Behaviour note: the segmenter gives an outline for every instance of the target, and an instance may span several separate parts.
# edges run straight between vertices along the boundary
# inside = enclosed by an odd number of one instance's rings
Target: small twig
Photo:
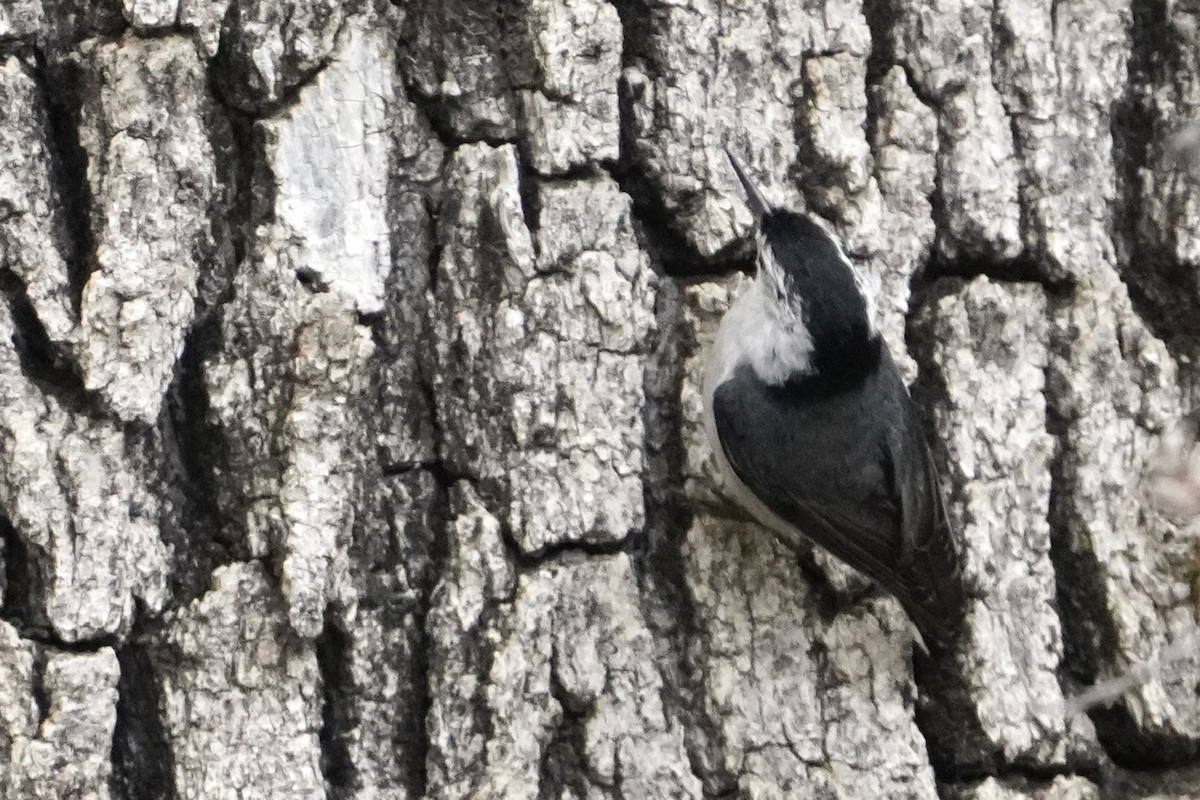
[[[1197,646],[1197,632],[1191,631],[1182,638],[1161,649],[1155,658],[1135,663],[1128,671],[1115,677],[1103,680],[1065,700],[1065,715],[1069,719],[1094,707],[1101,706],[1109,706],[1127,692],[1148,682],[1159,674],[1163,662],[1185,654]]]

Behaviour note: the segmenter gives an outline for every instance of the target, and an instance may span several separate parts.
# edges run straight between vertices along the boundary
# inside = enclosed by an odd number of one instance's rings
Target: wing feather
[[[713,410],[720,447],[735,475],[774,513],[808,537],[897,596],[927,640],[945,638],[956,628],[963,604],[957,553],[946,517],[935,465],[918,426],[915,410],[889,358],[884,373],[853,392],[812,398],[798,398],[787,389],[765,385],[745,366],[714,391]]]

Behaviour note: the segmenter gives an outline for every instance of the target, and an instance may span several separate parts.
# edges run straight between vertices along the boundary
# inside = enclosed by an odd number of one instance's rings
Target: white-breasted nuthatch
[[[704,391],[708,434],[728,488],[753,515],[795,549],[804,535],[896,595],[928,647],[946,648],[962,625],[966,602],[956,545],[945,511],[938,476],[907,389],[873,321],[869,297],[835,236],[810,216],[770,206],[733,153],[728,154],[757,222],[757,276],[724,316],[707,362]]]

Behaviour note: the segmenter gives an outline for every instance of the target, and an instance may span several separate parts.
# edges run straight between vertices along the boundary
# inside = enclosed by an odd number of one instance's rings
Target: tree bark
[[[1196,402],[1200,330],[1200,218],[1194,161],[1175,133],[1200,105],[1200,10],[1185,2],[969,0],[483,0],[6,0],[0,21],[0,798],[636,799],[721,797],[1089,800],[1200,795],[1200,638],[1191,590],[1199,567],[1194,531],[1148,504],[1141,483],[1158,434]],[[774,201],[824,215],[879,290],[878,321],[928,419],[972,598],[962,647],[934,660],[917,653],[899,604],[820,550],[790,552],[725,498],[704,436],[699,385],[704,348],[752,265],[750,223],[723,148],[741,153]],[[1110,705],[1073,716],[1067,697],[1141,665],[1149,675]]]

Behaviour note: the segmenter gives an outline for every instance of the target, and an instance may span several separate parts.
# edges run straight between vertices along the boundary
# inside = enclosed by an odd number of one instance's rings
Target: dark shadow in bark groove
[[[587,797],[589,785],[585,755],[587,751],[585,725],[590,714],[588,708],[579,706],[561,684],[555,672],[551,669],[550,682],[550,692],[561,708],[561,718],[557,727],[544,749],[539,767],[539,791],[537,800],[557,800],[562,797]]]
[[[386,310],[370,323],[372,338],[375,348],[371,363],[371,395],[375,400],[373,412],[380,418],[372,420],[374,430],[386,429],[398,419],[403,423],[403,434],[413,443],[403,457],[392,453],[378,438],[377,460],[384,475],[402,474],[415,469],[435,468],[442,440],[433,391],[434,361],[432,323],[427,299],[436,291],[437,263],[441,250],[436,238],[434,209],[426,187],[395,178],[389,200],[389,222],[392,268],[385,282]],[[397,408],[397,399],[389,382],[397,377],[387,369],[396,364],[410,365],[412,372],[400,376],[407,379],[403,408]]]
[[[3,576],[0,580],[0,617],[20,630],[28,624],[31,613],[31,604],[41,591],[34,563],[28,558],[27,547],[6,515],[0,514],[0,556],[2,556]]]
[[[523,219],[526,227],[530,232],[536,256],[541,255],[540,237],[537,235],[540,227],[540,216],[541,210],[539,177],[535,172],[529,159],[523,153],[517,158],[518,172],[518,191],[521,202]]]
[[[696,698],[702,694],[701,681],[691,661],[699,631],[693,599],[686,580],[682,549],[694,514],[683,497],[684,445],[682,435],[681,391],[684,379],[684,362],[699,346],[684,328],[682,288],[669,278],[662,282],[655,301],[656,337],[643,377],[646,400],[643,411],[646,457],[643,484],[646,517],[645,534],[633,537],[629,553],[638,584],[640,609],[661,655],[657,660],[663,681],[662,700],[667,718],[681,720],[690,771],[709,787],[713,778],[703,775],[696,765],[705,761],[697,752],[705,747],[704,739],[716,740],[712,731],[706,731],[699,742],[697,731],[708,722],[698,715]]]
[[[1101,744],[1116,766],[1133,771],[1142,771],[1184,766],[1194,763],[1200,754],[1200,747],[1186,736],[1148,735],[1137,730],[1137,723],[1124,705],[1119,703],[1111,707],[1097,707],[1088,712]]]
[[[915,706],[915,720],[924,740],[937,785],[942,786],[956,782],[982,778],[996,772],[995,753],[980,752],[974,764],[964,756],[969,745],[940,733],[952,723],[944,717],[945,707],[957,705],[952,700],[967,694],[948,656],[937,658],[925,656],[914,646],[912,664],[914,682],[919,696]],[[914,314],[910,313],[905,325],[905,347],[917,364],[918,372],[909,390],[920,415],[921,426],[942,477],[949,474],[948,456],[936,430],[931,410],[935,400],[947,396],[948,388],[931,367],[933,343],[912,324]],[[953,279],[934,282],[928,270],[921,270],[929,279],[929,283],[913,289],[910,306],[914,311],[937,302],[942,297],[962,289],[962,282]],[[952,504],[958,499],[952,494],[954,483],[943,477],[942,484],[945,502]]]
[[[887,74],[896,62],[895,56],[888,34],[895,15],[886,0],[864,0],[863,11],[871,37],[871,49],[867,56],[865,77],[867,106],[864,132],[866,140],[871,149],[872,157],[878,162],[879,155],[875,146],[879,120],[878,90]]]
[[[1194,266],[1180,263],[1170,249],[1174,231],[1166,232],[1167,241],[1155,241],[1142,228],[1144,210],[1140,174],[1151,162],[1153,148],[1165,147],[1162,137],[1155,146],[1156,130],[1168,123],[1159,119],[1149,92],[1175,81],[1175,75],[1188,74],[1189,67],[1168,19],[1168,4],[1162,0],[1132,3],[1131,45],[1125,94],[1114,110],[1111,128],[1117,183],[1117,198],[1113,211],[1119,266],[1137,315],[1156,337],[1163,341],[1177,358],[1194,350],[1196,337],[1200,336],[1197,274]],[[1200,195],[1200,183],[1182,170],[1174,177],[1186,190]],[[1172,95],[1186,94],[1191,90],[1176,88]],[[1176,127],[1188,120],[1181,119],[1169,121]],[[1168,160],[1160,153],[1163,165]]]
[[[594,557],[604,557],[629,552],[637,535],[632,533],[617,541],[591,542],[580,540],[570,540],[555,542],[532,552],[524,550],[506,521],[501,520],[501,534],[509,556],[520,574],[529,573],[560,558],[566,553],[575,552]]]
[[[494,147],[515,143],[514,132],[502,122],[476,120],[469,130],[457,131],[452,120],[455,111],[471,102],[504,97],[512,109],[516,108],[516,77],[531,70],[516,58],[532,52],[533,45],[522,30],[506,30],[515,11],[512,0],[442,0],[434,3],[410,3],[404,27],[397,35],[399,72],[409,100],[418,107],[441,144],[451,153],[459,145],[482,142]],[[460,56],[470,59],[473,55],[482,58],[493,58],[504,65],[493,76],[499,85],[489,86],[457,96],[423,92],[408,65],[427,59],[437,62],[434,68],[449,76],[461,67],[446,62]],[[422,27],[445,34],[440,48],[432,45],[423,52],[412,52],[426,43],[419,34]],[[479,48],[472,54],[466,54],[472,46]],[[495,90],[491,96],[484,94],[491,89]]]
[[[47,719],[52,705],[44,684],[47,655],[44,647],[35,647],[31,675],[31,692],[37,711],[37,722],[39,728]]]
[[[94,256],[96,244],[91,225],[93,199],[87,177],[88,155],[82,146],[79,129],[80,101],[78,94],[80,79],[80,68],[68,61],[59,60],[51,67],[41,51],[37,51],[35,75],[47,110],[47,138],[51,153],[51,164],[54,192],[62,208],[62,221],[56,237],[67,265],[72,307],[78,315],[85,284],[96,267]]]
[[[206,121],[209,141],[213,151],[220,188],[214,195],[210,210],[211,230],[214,245],[213,252],[200,260],[196,289],[196,318],[193,328],[203,323],[231,298],[233,281],[239,266],[245,261],[248,243],[263,211],[255,207],[253,193],[255,168],[258,162],[259,149],[255,144],[255,130],[253,118],[237,109],[226,100],[212,70],[207,72],[207,87],[216,107]]]
[[[621,63],[622,69],[632,66],[644,66],[649,75],[657,75],[662,71],[655,57],[652,37],[657,28],[649,0],[609,0],[617,12],[622,28],[622,41],[623,45]]]
[[[645,166],[636,155],[637,147],[629,121],[632,116],[632,89],[622,77],[618,90],[620,159],[608,170],[621,189],[631,200],[633,218],[639,246],[649,257],[657,272],[677,278],[694,278],[706,275],[724,275],[744,269],[744,264],[753,259],[754,245],[753,237],[735,241],[725,248],[709,257],[701,256],[688,242],[685,236],[671,224],[674,216],[664,205],[660,191],[647,174]],[[686,197],[680,203],[686,205]]]
[[[117,651],[120,672],[116,718],[111,759],[113,767],[112,788],[114,796],[123,800],[176,800],[178,793],[175,785],[173,756],[161,718],[160,691],[151,661],[145,648],[135,637]]]
[[[397,555],[395,562],[409,565],[410,594],[390,604],[394,614],[394,627],[404,629],[407,660],[401,669],[407,668],[407,678],[413,694],[406,702],[407,717],[403,718],[394,738],[408,779],[410,795],[415,798],[425,796],[428,783],[427,758],[430,746],[427,722],[433,699],[430,690],[430,679],[433,642],[426,627],[433,590],[447,560],[445,531],[449,521],[448,495],[449,479],[437,469],[429,471],[434,479],[433,493],[423,505],[425,513],[408,515],[402,522],[398,519],[393,522],[392,549]],[[402,541],[412,548],[401,556]],[[419,481],[419,476],[412,476],[409,480],[412,486]]]
[[[0,267],[0,300],[7,302],[14,327],[12,343],[20,361],[23,373],[45,394],[53,397],[69,410],[82,414],[92,401],[91,394],[84,389],[83,380],[74,362],[66,357],[50,340],[28,296],[25,285],[11,269]],[[8,344],[0,342],[0,347]]]
[[[1069,287],[1070,283],[1064,280],[1055,282],[1047,280],[1040,270],[1036,259],[1024,253],[1016,258],[1008,260],[997,260],[990,258],[963,257],[948,261],[935,252],[927,269],[922,271],[921,283],[930,283],[942,277],[956,277],[969,279],[980,276],[985,276],[993,281],[1015,283],[1036,283],[1050,288],[1061,289]]]
[[[395,714],[390,738],[391,752],[410,797],[423,797],[427,787],[426,762],[429,746],[426,722],[432,699],[428,690],[432,641],[425,628],[432,590],[446,557],[444,532],[448,512],[446,486],[435,470],[411,470],[400,476],[365,479],[389,482],[394,487],[389,494],[372,493],[358,505],[378,504],[366,516],[386,526],[386,536],[363,521],[356,525],[351,554],[360,591],[359,614],[377,611],[384,630],[402,634],[388,639],[381,657],[396,676]],[[338,682],[335,689],[326,686],[326,723],[330,738],[344,735],[362,722],[358,702],[364,688],[355,684],[346,664],[339,668],[331,664],[324,678]],[[342,641],[330,640],[327,654],[318,653],[318,658],[348,657],[354,633],[341,633]],[[389,504],[388,498],[403,501]]]
[[[317,659],[322,678],[323,697],[322,712],[322,726],[319,733],[321,753],[321,768],[325,779],[327,797],[333,800],[352,797],[361,786],[347,740],[349,734],[358,724],[358,709],[353,700],[356,693],[351,668],[351,637],[338,626],[337,621],[327,616],[324,630],[316,642]]]
[[[702,257],[672,223],[675,216],[665,207],[660,190],[646,172],[646,166],[638,156],[638,145],[633,124],[633,89],[622,74],[618,83],[618,117],[619,157],[616,163],[603,165],[632,203],[632,213],[639,246],[649,257],[657,273],[679,278],[692,278],[707,275],[723,275],[744,269],[744,263],[753,259],[753,238],[737,241],[710,257]],[[618,14],[622,29],[622,69],[636,65],[644,67],[650,80],[654,80],[658,71],[649,32],[653,30],[653,12],[645,0],[616,0],[612,3]]]
[[[221,345],[220,316],[215,315],[190,331],[175,372],[159,422],[161,448],[160,492],[173,502],[165,503],[160,528],[164,540],[172,546],[173,562],[170,576],[173,604],[182,605],[206,593],[210,589],[212,571],[219,565],[233,562],[236,556],[217,536],[226,517],[217,502],[217,466],[222,463],[222,444],[209,419],[209,400],[203,372],[204,360]]]
[[[945,751],[946,737],[938,735],[938,729],[948,723],[937,710],[938,703],[936,698],[931,701],[927,699],[930,695],[949,694],[961,694],[961,690],[952,687],[955,680],[953,667],[918,652],[919,648],[914,646],[912,661],[913,677],[919,696],[914,707],[914,718],[925,744],[937,786],[942,787],[959,782],[981,779],[996,772],[998,766],[991,758],[982,758],[975,763],[965,762],[960,754]]]

